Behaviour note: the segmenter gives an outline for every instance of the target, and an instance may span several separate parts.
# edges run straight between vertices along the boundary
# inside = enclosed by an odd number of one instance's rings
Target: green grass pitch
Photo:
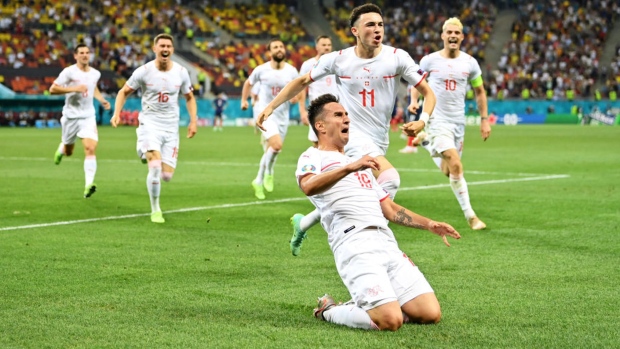
[[[399,154],[404,141],[394,132],[388,156],[401,174],[401,188],[395,201],[424,215],[451,223],[463,235],[448,248],[433,234],[392,225],[401,247],[424,272],[442,304],[443,322],[432,326],[405,325],[397,333],[360,331],[321,322],[311,316],[317,297],[327,292],[340,300],[348,300],[347,290],[339,279],[322,227],[313,227],[299,257],[291,256],[288,246],[291,214],[309,212],[313,207],[296,186],[294,171],[298,156],[308,147],[306,127],[291,127],[275,169],[276,188],[262,203],[254,199],[251,185],[262,150],[252,128],[228,128],[219,134],[202,127],[194,139],[182,138],[179,163],[172,182],[162,184],[161,205],[167,223],[158,225],[149,222],[150,208],[145,184],[147,168],[135,156],[135,129],[100,127],[96,194],[84,200],[83,152],[78,143],[75,155],[54,166],[52,157],[60,139],[60,129],[0,129],[0,348],[522,348],[612,348],[620,344],[620,242],[620,127],[540,126],[495,126],[490,140],[482,143],[477,127],[468,127],[463,162],[474,209],[490,228],[480,232],[470,231],[445,178],[422,149],[419,154]]]

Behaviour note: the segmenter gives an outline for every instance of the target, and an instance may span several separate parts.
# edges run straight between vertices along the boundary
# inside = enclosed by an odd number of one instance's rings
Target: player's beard
[[[283,54],[275,54],[277,55],[273,55],[273,59],[276,63],[280,63],[285,59],[285,55]]]

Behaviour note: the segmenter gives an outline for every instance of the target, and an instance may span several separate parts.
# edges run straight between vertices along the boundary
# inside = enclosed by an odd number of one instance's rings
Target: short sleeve
[[[389,194],[381,185],[380,186],[370,170],[367,170],[371,172],[369,178],[371,178],[372,186],[380,202],[381,201],[382,201],[388,197],[389,197]]]
[[[311,68],[310,73],[310,78],[314,81],[319,80],[325,76],[335,74],[335,72],[333,69],[334,63],[336,58],[339,53],[340,52],[336,51],[324,55],[320,57],[316,64]]]
[[[312,69],[314,65],[311,60],[306,60],[302,65],[300,69],[300,74],[298,75],[303,75],[307,73]]]
[[[425,70],[424,70],[417,64],[415,62],[408,53],[401,49],[397,49],[396,53],[398,58],[399,66],[402,72],[404,78],[407,82],[415,87],[423,80],[426,78],[427,74]]]
[[[138,90],[142,85],[142,79],[144,75],[145,67],[146,66],[141,66],[135,70],[126,83],[127,86],[134,90]]]
[[[56,80],[55,78],[54,84],[58,85],[59,86],[67,86],[71,81],[70,73],[69,72],[68,68],[64,68],[66,69],[63,69],[57,78]]]
[[[188,69],[183,68],[182,71],[182,81],[181,88],[180,90],[183,95],[185,95],[193,91],[193,87],[190,78],[189,74],[187,70]]]
[[[321,160],[319,154],[311,148],[302,154],[298,160],[297,168],[295,172],[296,179],[298,184],[301,177],[302,177],[308,174],[313,174],[317,175],[321,173]]]
[[[248,78],[249,81],[251,85],[254,85],[260,82],[260,74],[262,70],[262,65],[257,67],[252,71],[252,72]]]
[[[481,69],[478,63],[475,58],[471,57],[470,71],[469,80],[471,81],[481,76],[482,74]]]

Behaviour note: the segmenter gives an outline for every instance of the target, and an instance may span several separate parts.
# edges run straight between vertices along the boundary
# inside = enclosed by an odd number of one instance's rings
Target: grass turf
[[[442,305],[443,321],[435,326],[406,325],[395,333],[365,332],[317,321],[311,314],[317,297],[327,292],[344,301],[349,297],[337,274],[322,228],[312,228],[299,257],[292,257],[287,245],[291,232],[288,219],[295,212],[308,212],[313,208],[298,189],[293,175],[298,156],[308,145],[305,128],[292,126],[276,166],[276,190],[262,202],[255,201],[251,186],[262,151],[251,128],[228,128],[220,134],[202,127],[194,140],[181,139],[179,166],[171,183],[163,183],[161,203],[167,223],[154,225],[148,219],[150,209],[145,184],[147,169],[135,155],[135,129],[101,127],[98,151],[97,192],[89,199],[83,199],[83,153],[78,144],[74,155],[55,167],[52,157],[60,139],[59,129],[0,129],[0,241],[0,348],[132,348],[155,347],[194,348],[367,348],[411,347],[422,348],[560,348],[615,347],[620,337],[617,322],[620,317],[620,246],[618,239],[620,216],[620,127],[539,126],[495,127],[489,141],[481,142],[476,127],[468,127],[463,161],[473,206],[490,228],[481,232],[470,231],[446,180],[422,149],[418,154],[398,154],[404,143],[394,132],[388,157],[401,173],[401,188],[395,201],[424,215],[453,224],[464,236],[447,249],[435,235],[392,225],[402,249],[417,263],[433,286]]]

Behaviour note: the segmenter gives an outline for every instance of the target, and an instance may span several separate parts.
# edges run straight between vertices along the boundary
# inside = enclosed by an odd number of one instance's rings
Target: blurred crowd
[[[615,76],[613,71],[614,63],[611,68],[599,64],[603,48],[609,31],[620,14],[620,4],[612,1],[546,1],[540,2],[528,1],[519,5],[519,17],[512,27],[512,39],[504,45],[497,71],[493,71],[488,78],[488,83],[492,96],[496,98],[525,97],[529,95],[534,98],[558,99],[579,97],[590,98],[595,95],[594,85],[598,82],[604,82],[606,87],[604,93],[608,95],[609,89],[617,89],[617,62]]]
[[[91,65],[103,72],[100,88],[103,92],[114,93],[123,85],[134,69],[152,59],[151,42],[153,35],[162,32],[169,33],[213,59],[190,59],[210,79],[213,92],[223,91],[230,95],[238,95],[243,82],[255,67],[267,61],[265,44],[269,38],[277,37],[286,42],[289,62],[299,69],[303,61],[315,55],[312,39],[302,25],[295,8],[295,1],[268,1],[264,4],[239,4],[215,0],[89,0],[79,3],[60,0],[2,0],[0,10],[0,67],[26,71],[30,68],[63,67],[73,63],[72,50],[80,42],[86,43],[94,51]],[[457,16],[463,21],[465,38],[462,48],[478,60],[485,73],[489,96],[498,99],[526,97],[560,99],[567,98],[567,90],[576,98],[608,97],[610,91],[617,92],[620,81],[620,44],[616,49],[616,56],[609,66],[600,64],[601,54],[609,32],[620,13],[618,2],[581,0],[536,2],[532,1],[513,2],[520,14],[512,26],[512,35],[503,47],[498,69],[492,70],[484,55],[499,9],[490,1],[397,1],[376,1],[384,11],[386,44],[406,49],[417,62],[426,54],[441,49],[441,25],[448,17]],[[355,42],[350,32],[348,20],[351,8],[366,1],[352,0],[335,0],[335,7],[324,7],[323,12],[337,38],[347,46]],[[0,82],[19,92],[34,94],[44,93],[53,81],[50,77],[29,75],[5,77],[0,73]],[[222,33],[228,33],[233,40],[222,40]],[[596,91],[597,82],[603,87]]]

